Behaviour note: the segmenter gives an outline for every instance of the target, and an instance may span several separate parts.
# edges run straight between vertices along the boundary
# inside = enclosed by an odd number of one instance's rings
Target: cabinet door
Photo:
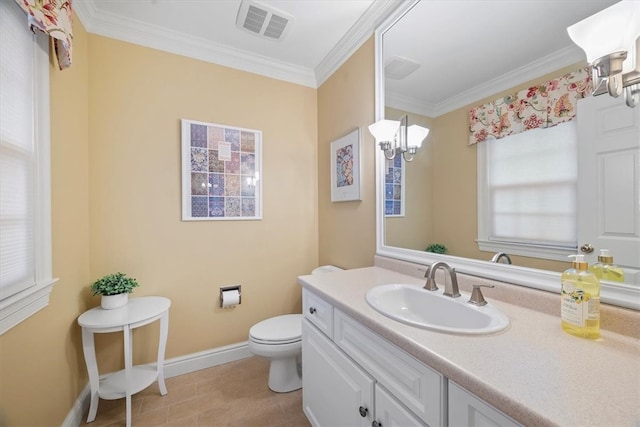
[[[305,318],[302,330],[303,405],[304,412],[314,427],[369,427],[373,421],[374,381],[320,332]]]
[[[382,387],[378,383],[375,386],[375,420],[381,427],[398,427],[425,426],[427,425],[423,422],[394,398]]]
[[[453,382],[449,381],[449,426],[462,427],[468,426],[479,427],[519,427],[520,425],[512,419],[475,396]]]

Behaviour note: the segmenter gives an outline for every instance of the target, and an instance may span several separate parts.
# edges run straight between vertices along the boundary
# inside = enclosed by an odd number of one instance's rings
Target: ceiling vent
[[[409,75],[417,70],[421,65],[409,59],[397,56],[392,58],[385,66],[385,78],[396,80],[401,80],[405,78]]]
[[[278,10],[255,1],[243,1],[240,6],[236,22],[238,27],[253,34],[274,40],[280,40],[285,36],[291,26],[292,16]]]

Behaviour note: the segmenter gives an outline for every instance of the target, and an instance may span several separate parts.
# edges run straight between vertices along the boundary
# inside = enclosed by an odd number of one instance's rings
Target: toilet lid
[[[250,337],[257,341],[268,342],[289,342],[301,339],[302,315],[299,314],[286,315],[278,316],[264,320],[251,327],[249,333]]]

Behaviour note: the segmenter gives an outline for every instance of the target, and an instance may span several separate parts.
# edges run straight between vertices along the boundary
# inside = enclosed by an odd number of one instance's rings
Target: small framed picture
[[[358,127],[357,129],[331,143],[331,202],[357,201],[361,199],[360,180],[361,182],[360,169],[360,132]]]

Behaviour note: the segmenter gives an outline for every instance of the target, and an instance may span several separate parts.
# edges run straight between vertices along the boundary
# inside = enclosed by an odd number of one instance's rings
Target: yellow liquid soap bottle
[[[620,282],[624,282],[624,272],[622,268],[614,264],[613,258],[608,249],[601,249],[600,254],[598,257],[598,262],[589,267],[590,271],[600,280],[604,280]]]
[[[589,269],[583,255],[570,255],[576,259],[572,261],[572,267],[563,272],[561,276],[561,321],[562,329],[570,334],[583,338],[596,339],[600,336],[600,284],[598,279]]]

